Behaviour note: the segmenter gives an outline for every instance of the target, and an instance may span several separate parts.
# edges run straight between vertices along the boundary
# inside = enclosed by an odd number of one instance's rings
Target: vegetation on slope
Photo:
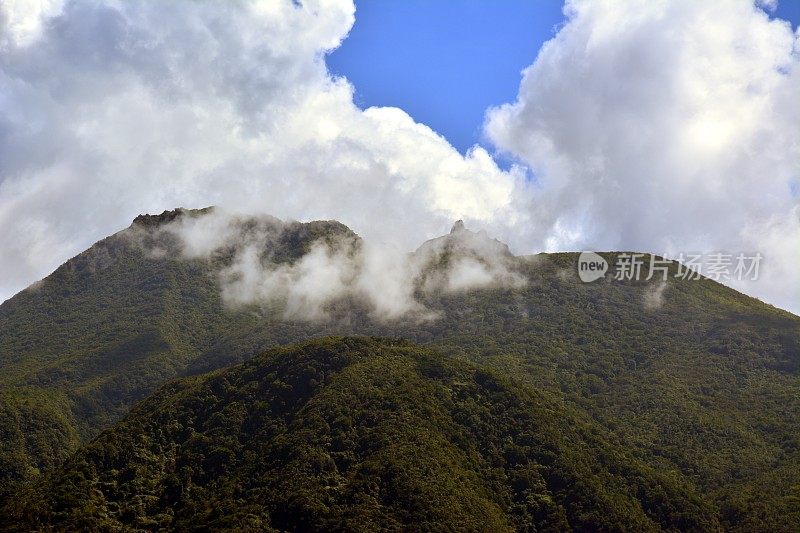
[[[593,529],[600,530],[717,529],[714,511],[680,481],[653,471],[607,440],[605,433],[546,394],[525,389],[489,371],[445,357],[403,341],[360,338],[327,338],[288,348],[275,349],[227,370],[171,383],[136,408],[127,418],[86,446],[62,467],[4,509],[6,528],[71,530],[168,529],[373,530],[377,529],[536,530]]]
[[[187,211],[179,210],[157,216],[139,216],[129,229],[103,240],[57,269],[53,274],[0,305],[0,440],[0,495],[59,461],[83,442],[121,418],[135,402],[144,398],[164,382],[185,372],[190,362],[215,343],[222,334],[255,325],[253,318],[244,313],[227,313],[222,306],[215,267],[203,261],[182,261],[173,246],[169,254],[153,255],[141,241],[162,225],[185,216],[201,216],[209,210]],[[275,229],[281,245],[270,250],[284,262],[296,256],[324,235],[355,235],[338,222],[316,222],[308,224],[292,223]],[[291,340],[315,331],[300,324]],[[157,242],[169,245],[169,235]]]
[[[0,306],[0,480],[6,492],[60,463],[71,452],[125,415],[131,406],[171,378],[205,372],[250,359],[265,349],[325,334],[365,334],[406,338],[551,393],[570,409],[608,429],[609,436],[636,459],[688,485],[714,507],[723,527],[744,530],[800,530],[800,319],[709,280],[690,281],[668,280],[660,308],[643,305],[655,284],[603,280],[583,285],[575,274],[576,254],[553,254],[509,259],[528,282],[523,287],[420,294],[425,305],[439,314],[438,320],[377,322],[357,302],[345,301],[333,307],[330,321],[285,321],[274,309],[255,306],[229,310],[221,304],[218,267],[226,261],[224,254],[209,261],[148,253],[127,231],[105,240],[69,262],[40,283]],[[265,261],[292,262],[317,239],[358,239],[342,225],[332,222],[275,226],[275,239],[265,251]],[[151,231],[176,216],[169,214],[141,219],[133,226]],[[436,240],[435,247],[454,253],[445,240]]]

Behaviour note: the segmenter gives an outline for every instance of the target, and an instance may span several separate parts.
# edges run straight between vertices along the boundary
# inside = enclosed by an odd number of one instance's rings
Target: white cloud
[[[800,277],[796,266],[800,236],[797,195],[790,192],[800,173],[800,83],[798,38],[786,21],[774,20],[748,0],[718,2],[630,0],[626,1],[569,1],[564,9],[569,19],[554,39],[544,45],[534,63],[525,70],[517,101],[488,111],[486,133],[497,146],[529,164],[537,178],[530,200],[531,241],[550,249],[619,249],[677,253],[696,250],[761,251],[765,257],[761,280],[735,287],[798,312]]]
[[[236,256],[234,264],[222,273],[223,300],[232,305],[256,303],[275,303],[285,306],[283,312],[286,317],[311,320],[325,317],[325,306],[346,295],[354,276],[352,260],[335,250],[332,250],[322,243],[318,243],[295,264],[266,268],[261,262],[258,248],[250,246]]]
[[[442,137],[394,107],[359,110],[353,103],[353,89],[345,79],[329,77],[323,55],[338,45],[355,20],[352,0],[198,2],[67,0],[59,9],[19,0],[0,17],[3,46],[0,52],[0,204],[0,299],[7,297],[99,239],[125,226],[136,214],[183,206],[222,205],[239,211],[269,213],[286,219],[336,218],[377,241],[393,241],[407,250],[423,238],[442,232],[455,217],[492,222],[510,217],[509,207],[522,173],[501,171],[486,151],[478,146],[463,157]]]
[[[48,19],[58,15],[63,7],[64,0],[6,0],[0,4],[0,50],[6,47],[15,46],[24,46],[39,37]]]

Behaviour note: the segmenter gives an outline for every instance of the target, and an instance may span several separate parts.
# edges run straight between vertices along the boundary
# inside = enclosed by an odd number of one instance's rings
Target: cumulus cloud
[[[0,49],[12,46],[24,45],[40,36],[44,22],[51,17],[59,13],[63,7],[64,0],[11,0],[0,4]]]
[[[800,168],[800,82],[798,37],[786,21],[772,19],[751,0],[712,2],[651,0],[569,0],[564,8],[567,20],[554,39],[544,45],[534,63],[525,70],[516,101],[488,111],[485,131],[495,146],[529,164],[535,176],[527,207],[530,241],[546,249],[617,249],[665,252],[673,256],[682,251],[725,249],[732,253],[760,250],[765,256],[761,279],[752,283],[732,283],[736,288],[798,312],[800,281],[796,265],[800,243],[797,184]]]
[[[353,102],[353,89],[346,79],[330,77],[324,62],[325,54],[338,46],[354,22],[353,1],[339,0],[122,2],[87,0],[42,1],[20,0],[3,4],[0,13],[0,261],[0,300],[7,297],[99,239],[126,225],[136,214],[183,206],[223,205],[240,211],[303,219],[338,219],[370,237],[409,249],[422,238],[441,233],[455,217],[488,222],[512,217],[509,206],[522,178],[521,170],[501,171],[484,148],[476,147],[462,157],[443,137],[396,108],[359,109]]]

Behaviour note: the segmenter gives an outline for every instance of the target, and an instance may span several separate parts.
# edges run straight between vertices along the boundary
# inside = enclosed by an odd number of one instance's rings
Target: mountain
[[[3,528],[74,530],[228,529],[320,531],[392,529],[523,530],[606,529],[610,530],[711,529],[718,527],[712,509],[679,480],[656,472],[608,441],[604,432],[548,395],[516,386],[497,374],[418,347],[405,341],[358,338],[326,338],[287,348],[275,349],[228,369],[170,383],[135,408],[129,416],[82,449],[45,481],[29,489],[1,514]]]
[[[411,256],[414,301],[427,311],[386,320],[349,292],[324,304],[324,314],[311,320],[286,314],[281,301],[257,300],[231,305],[225,298],[227,286],[245,271],[233,269],[246,252],[256,254],[258,264],[272,272],[301,265],[323,246],[322,258],[354,257],[362,247],[359,237],[339,222],[286,223],[270,217],[239,217],[218,225],[213,210],[176,210],[159,215],[138,217],[130,227],[100,242],[0,306],[0,482],[12,503],[21,487],[57,474],[67,458],[80,456],[102,431],[112,428],[127,447],[118,422],[143,400],[172,378],[194,376],[254,359],[266,350],[325,335],[366,335],[406,339],[441,353],[454,365],[470,365],[514,382],[516,388],[551,398],[563,412],[595,430],[630,463],[671,479],[684,501],[701,498],[691,516],[709,516],[695,509],[712,508],[714,519],[699,527],[754,531],[797,530],[800,520],[800,319],[707,279],[640,282],[605,279],[583,284],[576,275],[577,254],[544,254],[515,258],[502,243],[457,224],[449,235],[427,242]],[[182,234],[170,230],[197,223],[196,231]],[[602,255],[613,265],[617,253]],[[213,234],[222,246],[207,244]]]
[[[65,263],[51,275],[0,305],[0,439],[4,444],[0,452],[0,479],[10,482],[25,481],[65,459],[77,446],[122,417],[133,403],[145,397],[166,380],[186,372],[189,364],[226,332],[258,323],[245,314],[225,312],[215,274],[216,262],[179,260],[174,236],[158,232],[164,225],[181,219],[208,216],[207,210],[176,210],[159,215],[138,217],[129,228],[95,244],[92,248]],[[285,224],[269,217],[244,220],[237,229],[243,234],[258,226],[271,228],[277,241],[270,249],[276,261],[288,262],[305,252],[310,243],[326,236],[356,236],[341,224],[322,222]],[[274,345],[313,334],[315,330],[298,323],[275,333]]]

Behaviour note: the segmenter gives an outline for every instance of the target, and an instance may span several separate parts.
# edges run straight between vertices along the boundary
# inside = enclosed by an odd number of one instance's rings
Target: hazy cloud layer
[[[760,282],[739,288],[797,312],[800,284],[796,263],[799,253],[800,90],[797,37],[786,22],[773,21],[749,0],[714,2],[639,0],[568,1],[567,21],[524,74],[517,101],[488,112],[485,132],[490,141],[531,168],[536,179],[528,184],[520,167],[504,173],[482,147],[462,156],[435,132],[396,108],[357,109],[349,82],[329,76],[323,57],[344,39],[355,19],[352,0],[220,2],[186,1],[17,0],[0,6],[0,301],[99,239],[127,225],[136,214],[183,206],[223,205],[239,211],[269,213],[285,219],[339,219],[373,242],[388,242],[404,252],[427,237],[443,233],[456,218],[466,218],[508,241],[518,253],[547,249],[620,249],[665,252],[704,250],[761,251],[765,258]],[[482,270],[467,262],[447,282],[454,287],[481,279]],[[377,272],[394,264],[380,253],[363,260]],[[383,283],[383,278],[361,274],[359,284]],[[275,274],[302,278],[302,271]]]
[[[568,2],[565,11],[569,19],[554,39],[545,44],[535,62],[525,70],[517,101],[489,111],[485,130],[494,144],[530,165],[536,177],[527,213],[531,216],[529,240],[551,250],[567,249],[634,250],[677,253],[695,251],[763,252],[762,279],[752,284],[733,284],[747,292],[797,311],[800,300],[800,235],[799,204],[800,153],[800,83],[798,38],[786,21],[774,20],[750,1],[697,2],[692,0],[575,1]]]

